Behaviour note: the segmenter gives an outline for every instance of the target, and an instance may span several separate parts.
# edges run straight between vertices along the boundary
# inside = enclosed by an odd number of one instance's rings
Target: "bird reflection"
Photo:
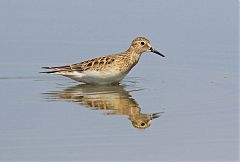
[[[52,100],[59,100],[67,102],[74,102],[89,108],[97,110],[109,110],[104,115],[127,115],[133,126],[134,127],[139,129],[143,129],[147,128],[151,125],[151,121],[156,118],[160,117],[160,113],[153,113],[147,114],[141,113],[141,109],[136,101],[132,97],[129,93],[130,91],[126,91],[122,85],[117,85],[97,86],[85,84],[74,86],[61,91],[50,91],[47,93],[47,99]],[[142,89],[136,89],[132,91],[138,91]]]

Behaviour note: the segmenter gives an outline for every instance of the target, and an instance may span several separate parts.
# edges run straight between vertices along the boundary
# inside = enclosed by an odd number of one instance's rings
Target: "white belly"
[[[105,85],[110,84],[114,84],[118,83],[124,78],[126,74],[124,73],[120,73],[118,70],[117,72],[115,71],[101,72],[103,71],[86,71],[84,72],[74,72],[70,75],[65,75],[65,76],[77,81],[86,83],[91,84]]]

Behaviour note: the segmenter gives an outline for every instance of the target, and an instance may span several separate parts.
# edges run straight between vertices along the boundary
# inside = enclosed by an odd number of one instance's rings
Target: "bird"
[[[139,61],[141,55],[145,52],[151,52],[163,57],[165,57],[164,55],[153,48],[150,42],[147,38],[143,37],[136,37],[131,43],[130,47],[126,51],[115,54],[106,55],[104,56],[73,64],[61,66],[47,67],[43,67],[41,68],[49,70],[41,73],[58,74],[72,79],[76,81],[82,82],[87,84],[102,85],[119,84],[119,83]]]

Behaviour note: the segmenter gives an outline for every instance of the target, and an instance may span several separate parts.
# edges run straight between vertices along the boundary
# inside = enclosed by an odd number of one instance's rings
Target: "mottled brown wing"
[[[79,63],[68,65],[61,66],[49,67],[43,67],[41,68],[48,69],[50,70],[46,72],[40,72],[43,73],[52,73],[63,72],[80,71],[84,71],[90,69],[100,70],[102,68],[107,65],[111,64],[115,60],[115,56],[113,55],[108,55],[110,56],[105,56],[97,58],[96,58]]]
[[[111,64],[115,59],[114,55],[110,55],[112,56],[105,56],[89,60],[79,63],[70,65],[71,69],[73,70],[80,71],[84,71],[90,69],[96,69],[96,70],[100,69],[104,66]]]

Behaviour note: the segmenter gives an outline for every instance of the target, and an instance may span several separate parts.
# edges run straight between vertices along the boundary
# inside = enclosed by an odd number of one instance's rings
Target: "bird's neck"
[[[142,52],[137,51],[132,49],[128,49],[126,52],[126,56],[127,54],[129,64],[133,65],[132,66],[132,67],[136,65],[138,62],[142,53]]]
[[[136,64],[139,60],[142,53],[140,53],[134,52],[130,54],[130,60],[134,63],[132,64]]]
[[[141,55],[143,52],[138,49],[137,49],[132,46],[131,45],[127,51],[129,53],[135,53]]]

